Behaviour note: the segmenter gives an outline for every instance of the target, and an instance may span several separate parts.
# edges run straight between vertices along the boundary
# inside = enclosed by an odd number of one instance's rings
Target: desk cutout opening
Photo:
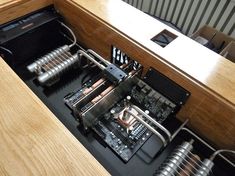
[[[177,36],[174,34],[165,29],[164,30],[152,38],[151,40],[157,44],[164,48],[166,46],[172,42],[172,41],[178,37],[179,36]]]

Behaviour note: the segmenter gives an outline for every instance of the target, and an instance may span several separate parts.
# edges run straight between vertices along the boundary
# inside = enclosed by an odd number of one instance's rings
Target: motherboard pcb
[[[111,148],[113,152],[121,158],[124,162],[128,162],[131,158],[141,147],[149,138],[152,134],[151,130],[150,130],[143,124],[134,117],[133,114],[145,120],[151,125],[151,122],[146,119],[137,111],[133,108],[130,108],[134,105],[137,106],[159,123],[161,123],[173,114],[176,107],[176,105],[164,96],[152,88],[142,80],[138,78],[136,84],[127,91],[127,95],[123,95],[117,103],[113,103],[111,107],[102,113],[102,115],[98,117],[92,122],[91,129],[105,142],[107,146]],[[80,112],[88,111],[91,106],[94,106],[94,99],[103,95],[102,92],[108,92],[107,89],[111,86],[109,85],[105,86],[106,82],[102,79],[98,79],[92,84],[88,85],[77,91],[65,97],[64,100],[68,107],[72,109],[76,108]],[[85,97],[90,94],[89,98]],[[77,103],[82,101],[84,103]]]

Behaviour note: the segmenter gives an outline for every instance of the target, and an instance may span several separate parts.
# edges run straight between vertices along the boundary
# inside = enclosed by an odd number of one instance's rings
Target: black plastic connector
[[[104,76],[110,81],[114,84],[116,85],[117,84],[124,80],[126,78],[127,74],[119,68],[113,64],[109,64],[103,71]]]

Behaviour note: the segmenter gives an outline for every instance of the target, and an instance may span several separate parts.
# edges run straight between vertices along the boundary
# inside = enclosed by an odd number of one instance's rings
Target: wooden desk
[[[0,57],[0,73],[1,77],[0,82],[0,175],[85,175],[110,175],[98,162],[62,124],[32,92]]]
[[[176,82],[184,87],[192,93],[191,97],[180,113],[180,119],[190,118],[191,126],[202,135],[215,144],[220,147],[234,149],[235,145],[235,137],[234,139],[235,125],[235,85],[235,66],[220,56],[204,48],[190,39],[151,18],[128,5],[120,1],[112,0],[55,0],[56,6],[76,31],[79,39],[86,46],[95,50],[103,56],[110,57],[110,46],[113,44],[144,65],[146,71],[150,66],[154,67]],[[0,175],[6,174],[13,175],[58,175],[62,174],[73,175],[109,175],[106,171],[67,130],[57,119],[4,62],[0,60],[0,139]],[[0,6],[0,24],[1,24],[33,11],[51,4],[52,0],[22,0],[16,1],[4,0]],[[177,39],[164,49],[152,42],[150,38],[164,29],[166,29],[178,35]]]
[[[49,5],[52,4],[52,0],[0,0],[0,24],[2,24],[27,14]]]
[[[0,58],[0,73],[1,77],[0,82],[0,175],[85,175],[110,175],[99,163],[62,124],[33,93],[20,79],[3,60],[4,59]],[[52,4],[52,0],[1,0],[0,5],[0,24],[4,23],[36,10]]]
[[[180,112],[178,117],[182,120],[189,119],[191,127],[201,135],[219,148],[226,148],[235,149],[235,77],[235,64],[202,46],[189,38],[129,5],[121,1],[113,0],[67,0],[63,1],[59,0],[54,1],[56,7],[76,32],[79,41],[85,46],[93,49],[106,58],[110,58],[111,45],[114,45],[143,65],[145,71],[151,67],[153,67],[192,93],[186,104]],[[164,48],[151,41],[150,39],[165,29],[178,36],[174,41]]]

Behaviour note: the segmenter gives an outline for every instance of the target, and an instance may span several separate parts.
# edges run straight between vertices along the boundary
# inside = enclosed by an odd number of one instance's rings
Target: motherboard
[[[137,76],[133,76],[131,79],[133,80],[131,85],[125,86],[126,89],[120,94],[112,90],[116,89],[117,90],[119,86],[116,87],[109,82],[102,78],[100,78],[87,85],[81,89],[68,95],[64,98],[65,104],[74,111],[74,114],[78,120],[82,121],[81,117],[94,106],[103,98],[104,98],[110,94],[114,94],[114,99],[101,105],[108,107],[103,111],[98,113],[96,118],[92,119],[88,126],[95,133],[105,142],[107,146],[111,148],[113,152],[121,158],[124,162],[128,162],[131,158],[149,138],[154,133],[139,119],[141,119],[151,126],[151,122],[134,107],[139,107],[143,112],[153,118],[156,122],[161,123],[169,117],[174,114],[176,106],[173,102],[155,90]]]

